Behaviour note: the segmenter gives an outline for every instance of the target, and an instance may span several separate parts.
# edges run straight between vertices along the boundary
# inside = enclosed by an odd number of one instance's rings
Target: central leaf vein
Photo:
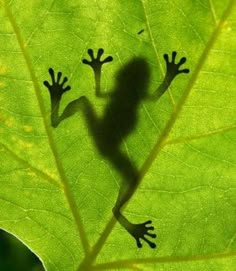
[[[158,138],[156,143],[150,153],[148,157],[141,168],[140,173],[140,177],[139,184],[136,190],[137,190],[141,182],[157,157],[160,152],[164,147],[168,137],[186,102],[188,98],[202,68],[209,54],[215,43],[226,20],[230,14],[232,10],[236,0],[231,0],[228,5],[223,14],[218,24],[207,43],[205,49],[200,57],[195,69],[183,94],[169,120],[160,137]],[[97,242],[94,246],[92,250],[87,256],[81,264],[78,269],[78,271],[82,271],[84,267],[91,266],[100,252],[113,229],[116,223],[116,219],[111,218],[105,227],[105,228]]]

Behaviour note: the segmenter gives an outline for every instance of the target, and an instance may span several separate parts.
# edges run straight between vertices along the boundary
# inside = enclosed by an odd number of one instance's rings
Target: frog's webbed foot
[[[85,64],[90,65],[95,72],[101,70],[101,66],[106,63],[111,62],[113,60],[112,56],[109,56],[107,57],[103,60],[101,60],[101,56],[103,55],[104,51],[101,47],[97,52],[97,56],[95,58],[94,53],[95,52],[91,49],[88,49],[88,55],[90,56],[91,60],[92,61],[86,60],[88,59],[84,59],[81,61]]]
[[[132,224],[132,225],[129,230],[128,230],[131,235],[135,238],[136,242],[138,248],[142,248],[142,244],[140,240],[141,239],[145,242],[152,248],[156,248],[156,244],[147,239],[146,236],[153,238],[156,238],[156,234],[151,233],[148,231],[153,231],[155,227],[148,225],[152,223],[153,222],[149,220],[141,224]]]
[[[62,73],[60,72],[57,73],[57,77],[55,80],[55,74],[53,69],[51,68],[48,69],[51,79],[51,86],[48,81],[43,81],[44,85],[48,88],[50,94],[51,100],[55,101],[59,101],[64,93],[67,91],[68,91],[72,88],[69,86],[64,86],[65,84],[68,80],[67,76],[66,78],[65,76],[61,83],[61,81]]]
[[[171,61],[169,60],[169,56],[168,54],[164,54],[164,58],[166,63],[167,71],[167,76],[172,79],[179,74],[184,73],[189,73],[189,69],[184,69],[180,70],[179,68],[186,62],[186,57],[182,57],[178,63],[175,63],[175,59],[176,59],[177,52],[173,51]]]

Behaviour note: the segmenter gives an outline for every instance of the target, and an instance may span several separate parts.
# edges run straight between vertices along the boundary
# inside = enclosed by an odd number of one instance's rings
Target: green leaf
[[[235,181],[236,177],[236,137],[235,108],[236,58],[235,47],[236,41],[235,0],[184,1],[126,0],[113,1],[57,0],[44,1],[0,0],[0,177],[0,228],[15,235],[39,257],[48,271],[117,270],[234,270],[236,255]],[[187,56],[186,67],[191,69],[191,74],[182,75],[175,79],[167,92],[157,101],[143,101],[139,109],[138,124],[122,144],[122,148],[129,158],[140,170],[141,179],[137,190],[123,212],[133,223],[140,223],[151,219],[155,227],[157,248],[152,251],[145,243],[142,249],[138,249],[133,238],[111,216],[119,189],[120,175],[114,166],[99,153],[88,130],[86,122],[80,113],[66,120],[56,130],[50,126],[50,102],[47,89],[42,85],[49,77],[47,70],[51,67],[69,77],[72,90],[63,97],[61,108],[80,96],[86,95],[94,105],[94,109],[101,115],[107,102],[96,98],[94,94],[94,79],[91,70],[81,62],[88,48],[104,48],[106,56],[113,55],[114,61],[103,68],[102,87],[106,92],[115,87],[116,73],[132,58],[140,56],[146,59],[152,72],[148,92],[152,92],[161,82],[165,73],[164,53],[178,52],[178,57]]]

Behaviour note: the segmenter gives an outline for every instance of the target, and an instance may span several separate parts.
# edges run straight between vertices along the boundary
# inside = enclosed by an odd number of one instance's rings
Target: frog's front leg
[[[102,65],[106,63],[110,62],[113,60],[112,56],[109,56],[107,57],[103,60],[101,60],[101,56],[103,55],[104,51],[101,47],[97,52],[97,56],[95,58],[94,53],[95,52],[91,49],[88,49],[88,55],[90,56],[91,60],[84,59],[81,61],[85,64],[90,65],[93,70],[95,78],[95,93],[97,97],[104,97],[104,96],[101,92],[101,73]]]
[[[172,54],[171,60],[169,60],[169,56],[168,54],[164,54],[164,59],[166,63],[166,73],[162,83],[161,84],[155,92],[154,94],[155,98],[160,98],[168,88],[176,76],[180,74],[185,74],[189,73],[189,69],[180,69],[180,68],[186,61],[187,60],[186,57],[182,57],[178,63],[175,63],[177,52],[173,51]]]
[[[60,102],[62,97],[64,93],[70,90],[71,88],[70,86],[66,86],[65,88],[65,83],[68,81],[67,77],[64,77],[64,78],[61,83],[61,81],[62,73],[60,72],[57,73],[57,78],[55,78],[55,74],[53,69],[51,68],[48,69],[51,79],[51,84],[47,81],[45,81],[43,82],[46,87],[48,88],[50,96],[51,106],[51,124],[53,127],[57,127],[58,126],[60,122],[59,111]]]
[[[170,62],[169,60],[169,56],[168,54],[164,54],[164,58],[166,63],[166,76],[168,81],[171,82],[178,74],[185,73],[189,73],[189,69],[183,69],[181,70],[180,68],[186,61],[187,60],[186,57],[182,57],[178,63],[175,63],[176,58],[177,54],[177,52],[173,51],[172,54],[172,58]]]

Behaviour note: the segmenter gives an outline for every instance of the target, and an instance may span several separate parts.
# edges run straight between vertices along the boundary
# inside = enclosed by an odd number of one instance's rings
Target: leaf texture
[[[117,1],[53,0],[48,1],[0,0],[0,7],[0,217],[0,227],[20,239],[41,259],[47,271],[118,270],[201,270],[234,271],[236,255],[236,218],[235,213],[236,193],[236,128],[235,115],[236,55],[235,51],[236,37],[236,0],[185,1],[181,0],[166,1],[144,0]],[[48,78],[47,68],[52,67],[68,76],[72,90],[63,97],[62,107],[82,95],[86,95],[92,102],[98,115],[102,115],[107,101],[98,99],[94,96],[94,79],[92,73],[81,61],[85,56],[88,48],[105,48],[105,54],[114,56],[113,62],[104,67],[102,74],[102,88],[108,92],[115,86],[117,72],[133,57],[144,56],[152,71],[148,92],[152,92],[161,82],[165,73],[163,54],[177,51],[179,56],[187,56],[186,66],[191,70],[190,74],[179,76],[159,101],[143,101],[138,112],[138,125],[123,142],[122,149],[133,163],[139,168],[141,177],[138,189],[123,211],[135,224],[152,219],[157,235],[157,249],[152,250],[147,246],[137,249],[134,241],[114,219],[111,212],[117,197],[121,176],[108,160],[103,158],[94,144],[82,113],[68,119],[55,129],[50,126],[50,111],[49,96],[42,82]]]

